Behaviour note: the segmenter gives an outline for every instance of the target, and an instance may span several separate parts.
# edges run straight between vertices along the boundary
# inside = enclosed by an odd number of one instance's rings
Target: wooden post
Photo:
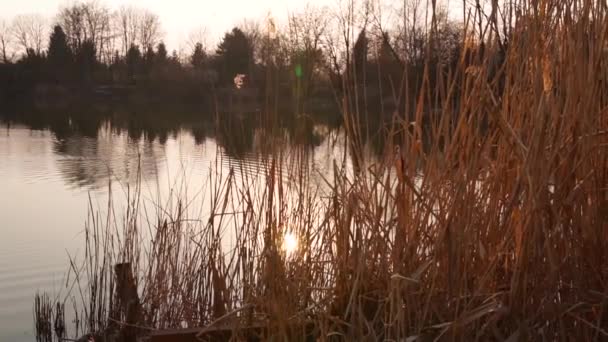
[[[127,324],[120,329],[119,341],[135,341],[137,330],[135,327],[139,322],[141,318],[141,305],[137,290],[137,286],[130,263],[120,263],[115,265],[114,269],[116,277],[116,287],[115,298],[117,299],[119,314],[118,320],[123,320]]]

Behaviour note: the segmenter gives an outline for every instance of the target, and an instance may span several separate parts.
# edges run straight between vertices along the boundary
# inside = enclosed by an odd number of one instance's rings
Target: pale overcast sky
[[[211,42],[216,42],[225,32],[241,22],[246,18],[256,19],[265,18],[270,10],[274,18],[285,17],[288,12],[295,11],[304,7],[307,2],[316,5],[333,5],[338,0],[309,0],[303,1],[293,0],[158,0],[98,0],[99,3],[104,4],[114,10],[122,5],[133,5],[151,10],[159,16],[163,27],[164,39],[171,49],[178,49],[180,44],[185,43],[190,33],[203,25],[209,31],[208,38]],[[67,0],[0,0],[0,18],[10,20],[17,14],[40,14],[52,20],[60,8],[75,2]]]
[[[207,32],[206,38],[210,49],[217,43],[226,31],[248,19],[262,20],[270,13],[279,23],[284,21],[288,13],[303,9],[308,4],[318,7],[326,6],[331,9],[336,7],[341,0],[190,0],[97,0],[98,3],[103,4],[113,10],[117,9],[123,5],[131,5],[149,10],[155,13],[160,17],[163,33],[163,40],[168,46],[169,50],[189,49],[187,45],[188,37],[194,30],[204,27]],[[82,1],[68,0],[0,0],[0,18],[10,22],[13,17],[20,14],[40,14],[50,21],[54,19],[60,8]],[[437,3],[447,5],[454,19],[460,19],[462,15],[462,0],[438,0]],[[402,4],[402,0],[381,0],[384,16],[389,12],[396,9]]]

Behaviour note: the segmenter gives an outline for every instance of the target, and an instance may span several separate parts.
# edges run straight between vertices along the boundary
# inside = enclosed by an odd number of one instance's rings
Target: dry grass
[[[268,328],[257,330],[263,339],[304,340],[308,334],[319,340],[388,341],[437,340],[557,340],[596,341],[608,339],[608,121],[608,67],[606,10],[594,2],[542,1],[520,13],[503,63],[497,68],[487,52],[471,65],[463,59],[458,67],[438,76],[433,91],[428,90],[428,76],[417,99],[414,127],[396,117],[388,136],[399,136],[399,154],[392,145],[382,160],[364,161],[353,177],[343,165],[334,165],[333,179],[326,179],[330,191],[321,192],[309,185],[312,174],[303,155],[286,162],[281,152],[269,156],[260,179],[212,172],[208,181],[210,211],[202,217],[190,217],[184,199],[148,212],[142,205],[136,188],[122,223],[111,212],[107,218],[92,216],[87,231],[87,253],[82,267],[73,264],[81,279],[78,284],[83,306],[83,331],[99,331],[126,318],[114,315],[117,300],[113,296],[113,263],[128,261],[134,264],[144,313],[138,325],[154,329],[214,326],[232,327],[238,337],[240,329],[261,322]],[[288,255],[280,248],[286,229],[299,236],[299,250]],[[430,106],[442,108],[426,127],[421,124]],[[350,141],[357,141],[356,129],[347,129]],[[43,305],[38,305],[41,319],[49,318]],[[487,36],[486,51],[498,49]],[[357,115],[345,110],[346,123]],[[431,143],[422,149],[425,133]],[[363,160],[359,150],[351,154]]]

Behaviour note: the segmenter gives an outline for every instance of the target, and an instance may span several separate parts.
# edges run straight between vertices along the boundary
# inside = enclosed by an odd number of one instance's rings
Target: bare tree
[[[139,31],[138,24],[139,21],[138,16],[138,12],[135,7],[123,6],[118,9],[114,16],[114,28],[120,40],[124,56],[126,54],[129,48],[137,43]]]
[[[114,29],[122,47],[123,53],[126,54],[129,48],[133,45],[139,46],[143,49],[156,45],[162,39],[162,31],[159,17],[155,14],[147,10],[131,6],[122,6],[114,15]]]
[[[339,0],[337,6],[331,13],[332,17],[328,22],[328,26],[324,33],[324,43],[330,69],[334,73],[338,75],[352,68],[351,55],[354,43],[359,34],[367,28],[370,18],[371,9],[369,1],[361,0]]]
[[[237,27],[245,34],[251,45],[253,49],[253,56],[255,62],[262,60],[263,35],[262,33],[261,22],[253,20],[245,19]]]
[[[11,45],[12,41],[11,28],[9,24],[4,20],[0,20],[0,57],[3,63],[10,63],[12,60],[12,55]]]
[[[307,5],[302,12],[290,14],[288,20],[288,27],[287,48],[292,64],[298,66],[301,76],[303,92],[308,95],[313,83],[315,75],[322,63],[322,54],[321,49],[323,41],[323,36],[327,27],[329,18],[326,14],[327,9],[314,7]]]
[[[193,52],[197,44],[201,44],[204,52],[208,47],[208,32],[207,28],[203,26],[200,26],[190,32],[187,39],[186,43],[189,50]]]
[[[66,8],[61,9],[57,17],[58,24],[62,26],[67,35],[70,46],[76,50],[86,41],[92,42],[99,53],[100,59],[108,59],[112,52],[109,48],[114,37],[111,29],[110,14],[110,10],[96,1],[91,1],[86,3],[78,3]]]
[[[57,22],[62,28],[66,34],[69,43],[72,48],[78,48],[86,38],[86,33],[84,19],[84,12],[81,5],[75,5],[73,6],[61,9],[57,17]]]
[[[146,48],[154,46],[160,41],[161,37],[161,25],[159,17],[155,14],[147,10],[140,10],[140,14],[138,15],[139,23],[139,42],[142,48]]]
[[[110,10],[104,6],[95,1],[91,1],[84,6],[85,20],[86,25],[85,26],[88,32],[89,39],[91,40],[99,53],[99,57],[107,59],[110,58],[112,51],[107,49],[108,42],[114,38],[111,30],[110,15]]]
[[[312,7],[308,4],[302,12],[289,15],[289,22],[288,26],[289,34],[289,42],[292,49],[298,49],[308,51],[313,51],[319,49],[321,44],[323,35],[328,24],[328,19],[326,15],[324,15],[327,9]]]
[[[248,36],[252,42],[252,46],[256,60],[263,65],[281,69],[287,65],[289,49],[286,38],[277,27],[277,25],[273,17],[269,14],[265,19],[262,31],[258,30],[251,30]]]
[[[20,15],[14,18],[12,28],[12,35],[17,45],[26,53],[30,50],[36,52],[34,53],[39,54],[43,51],[48,35],[48,29],[46,21],[41,15]]]

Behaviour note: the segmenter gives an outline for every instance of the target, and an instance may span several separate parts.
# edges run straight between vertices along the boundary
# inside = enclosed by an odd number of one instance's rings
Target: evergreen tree
[[[365,68],[367,63],[368,47],[369,42],[367,38],[365,30],[362,30],[359,35],[357,39],[353,48],[353,55],[354,71],[357,75],[361,75]]]
[[[167,64],[166,63],[168,59],[168,53],[165,45],[162,41],[161,43],[159,43],[157,47],[156,58],[156,64],[161,65]]]
[[[173,50],[172,53],[171,57],[169,59],[170,64],[171,64],[174,66],[181,66],[180,59],[178,54],[176,50]]]
[[[127,74],[128,78],[132,81],[135,81],[136,76],[138,75],[141,67],[142,58],[141,53],[138,46],[133,44],[129,49],[126,56]]]
[[[91,82],[93,77],[93,73],[96,63],[96,48],[94,42],[90,40],[84,40],[76,53],[76,65],[78,66],[80,78],[83,82],[87,83]]]
[[[201,69],[203,66],[206,59],[206,55],[203,49],[203,47],[201,43],[196,43],[193,53],[190,59],[191,65],[196,69]]]
[[[38,52],[34,49],[28,48],[25,55],[17,62],[18,66],[24,71],[20,78],[20,82],[30,86],[40,81],[45,80],[46,76],[46,56],[43,54]]]
[[[145,75],[150,76],[151,73],[155,63],[156,57],[156,55],[152,46],[148,46],[150,47],[147,47],[145,53],[143,57],[143,71]]]
[[[248,74],[250,64],[251,64],[253,56],[253,49],[250,41],[243,31],[238,28],[234,28],[231,32],[226,33],[217,50],[217,59],[220,82],[227,84],[232,82],[236,74]]]
[[[72,64],[73,58],[72,52],[68,44],[66,35],[61,26],[56,25],[50,37],[49,46],[47,56],[50,75],[53,80],[57,82],[65,81],[69,78],[68,74],[70,74],[69,69]]]
[[[372,82],[380,85],[381,92],[381,96],[393,96],[392,89],[401,82],[401,79],[404,75],[402,66],[393,49],[391,38],[387,32],[382,32],[382,35],[374,42],[375,48],[374,59],[373,63],[374,67],[369,70],[373,71],[368,76],[368,82]],[[406,74],[412,84],[419,84],[420,70],[412,60],[409,64],[410,71]],[[409,96],[416,97],[415,89],[419,87],[411,87],[407,90],[410,92]]]

